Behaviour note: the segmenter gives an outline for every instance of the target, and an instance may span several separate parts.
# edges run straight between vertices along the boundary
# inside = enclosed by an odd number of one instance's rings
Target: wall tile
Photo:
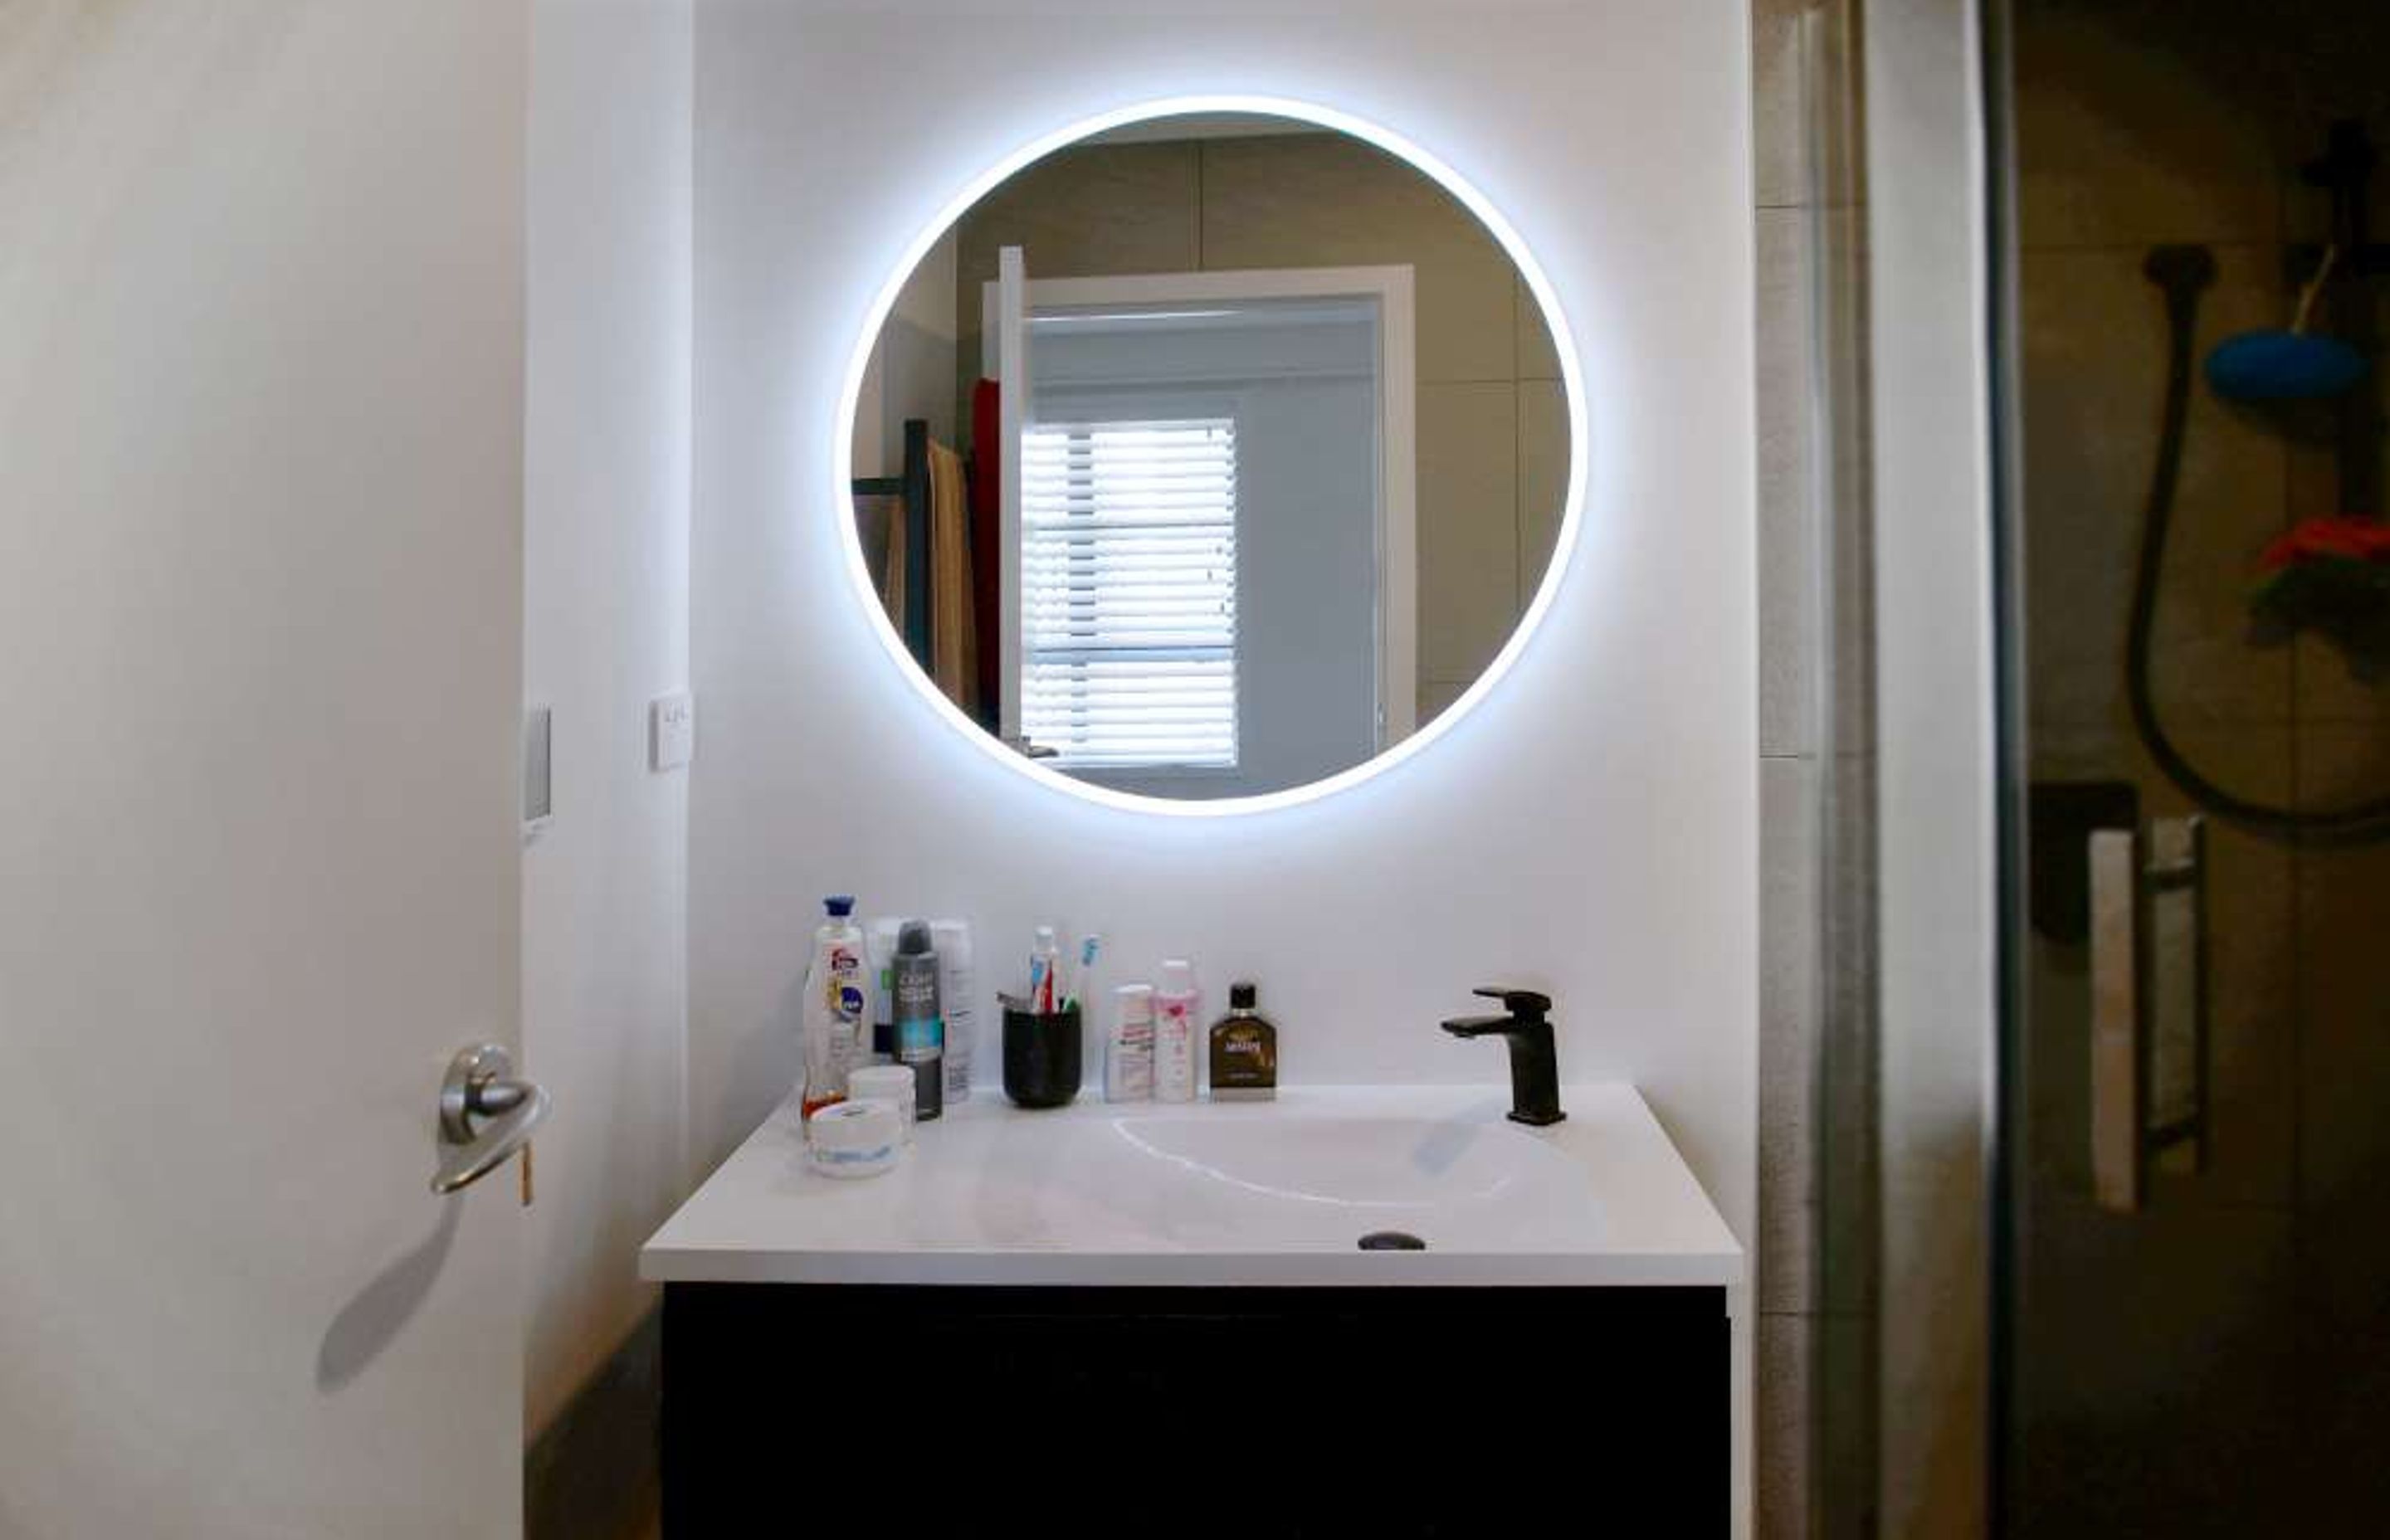
[[[2149,486],[2166,361],[2166,333],[2159,294],[2139,272],[2144,252],[2135,250],[2028,252],[2022,268],[2026,520],[2025,581],[2034,613],[2025,638],[2036,722],[2123,722],[2123,646],[2133,568]],[[2153,678],[2161,710],[2169,724],[2285,721],[2291,702],[2288,649],[2255,648],[2249,638],[2247,602],[2257,555],[2284,524],[2285,450],[2274,430],[2200,390],[2193,396],[2153,637]],[[2203,307],[2202,347],[2236,331],[2279,323],[2281,296],[2266,254],[2253,248],[2218,249],[2219,277]]]
[[[1519,512],[1518,591],[1523,607],[1540,586],[1553,552],[1564,507],[1570,447],[1564,390],[1558,380],[1521,380],[1518,398]]]
[[[2018,195],[2023,233],[2028,247],[2149,244],[2159,241],[2262,241],[2276,238],[2280,219],[2276,158],[2267,117],[2229,95],[2230,76],[2199,67],[2154,43],[2149,28],[2122,7],[2112,23],[2043,6],[2020,6],[2016,40]]]
[[[1754,201],[1762,209],[1810,204],[1818,189],[1810,167],[1808,116],[1801,26],[1803,15],[1817,9],[1817,0],[1752,0],[1753,123]]]
[[[1764,1314],[1758,1317],[1754,1344],[1754,1534],[1762,1540],[1797,1540],[1811,1534],[1810,1497],[1811,1445],[1814,1426],[1811,1411],[1813,1341],[1818,1328],[1811,1317]]]
[[[1811,753],[1818,747],[1815,705],[1820,652],[1814,423],[1818,408],[1817,344],[1811,297],[1815,271],[1812,215],[1801,210],[1760,210],[1756,218],[1760,690],[1760,740],[1763,753]]]
[[[1418,374],[1421,381],[1513,379],[1516,273],[1506,253],[1470,212],[1435,183],[1370,145],[1338,134],[1213,139],[1202,144],[1202,264],[1207,268],[1345,265],[1407,263],[1415,266]]]
[[[1517,578],[1517,389],[1506,382],[1422,384],[1419,390],[1417,484],[1420,584],[1420,671],[1423,677],[1474,678],[1507,640],[1520,610]]]
[[[2298,1057],[2303,1105],[2300,1182],[2304,1245],[2318,1268],[2313,1301],[2343,1323],[2390,1330],[2390,1226],[2383,1223],[2384,1174],[2390,1171],[2390,842],[2362,848],[2303,850],[2298,859],[2298,966],[2303,1018]],[[2299,735],[2298,784],[2302,804],[2318,809],[2390,794],[2390,733],[2377,728],[2304,725]]]
[[[2293,1258],[2290,1216],[2280,1211],[2219,1209],[2114,1216],[2071,1199],[2040,1204],[2030,1218],[2035,1251],[2016,1313],[2013,1360],[2020,1380],[2015,1532],[2024,1534],[2259,1534],[2317,1532],[2281,1523],[2300,1421],[2292,1355]]]
[[[1759,1249],[1755,1284],[1761,1311],[1802,1310],[1810,1307],[1814,1294],[1816,1211],[1817,1072],[1819,1061],[1819,831],[1818,765],[1806,759],[1765,759],[1761,765],[1761,932]]]

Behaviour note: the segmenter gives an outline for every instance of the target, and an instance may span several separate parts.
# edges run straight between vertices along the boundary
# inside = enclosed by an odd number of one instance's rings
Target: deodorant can
[[[944,1025],[940,1002],[939,965],[928,922],[907,919],[900,930],[892,979],[895,1057],[898,1062],[912,1068],[917,1081],[916,1115],[918,1121],[934,1120],[942,1114],[944,1096]]]

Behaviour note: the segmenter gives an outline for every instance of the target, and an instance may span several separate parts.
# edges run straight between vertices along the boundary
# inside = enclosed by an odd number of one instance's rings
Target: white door
[[[28,0],[0,33],[0,1534],[11,1538],[508,1536],[520,1532],[520,1212],[511,1168],[453,1199],[434,1199],[436,1085],[452,1048],[516,1034],[522,211],[527,20],[524,0],[145,0],[112,6]]]

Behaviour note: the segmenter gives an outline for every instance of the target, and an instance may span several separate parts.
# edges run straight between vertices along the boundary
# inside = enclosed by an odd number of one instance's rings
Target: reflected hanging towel
[[[930,545],[932,674],[941,691],[968,713],[974,711],[978,691],[978,655],[970,528],[963,466],[960,456],[948,446],[933,442],[930,444],[931,493]]]
[[[1002,453],[998,385],[994,379],[982,379],[974,384],[971,409],[970,509],[977,642],[978,718],[991,733],[999,731],[1001,641],[997,627],[1002,606],[1001,495]]]

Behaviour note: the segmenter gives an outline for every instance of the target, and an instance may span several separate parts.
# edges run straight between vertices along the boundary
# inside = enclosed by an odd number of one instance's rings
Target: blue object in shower
[[[2276,401],[2338,396],[2359,383],[2368,372],[2367,359],[2356,349],[2332,339],[2277,330],[2249,332],[2231,337],[2212,350],[2205,360],[2205,375],[2216,394],[2233,401]]]

